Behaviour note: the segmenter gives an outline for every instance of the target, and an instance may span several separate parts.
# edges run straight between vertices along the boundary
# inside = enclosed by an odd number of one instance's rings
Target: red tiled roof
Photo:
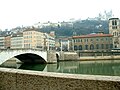
[[[99,37],[112,37],[114,35],[108,34],[89,34],[87,35],[75,36],[71,37],[74,38],[86,38]]]

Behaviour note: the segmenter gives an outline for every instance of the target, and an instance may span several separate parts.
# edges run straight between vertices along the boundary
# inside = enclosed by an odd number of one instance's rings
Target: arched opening
[[[22,54],[15,56],[16,58],[25,63],[46,63],[46,62],[41,56],[34,54],[28,53],[24,53],[26,54]]]
[[[90,50],[94,50],[94,45],[92,43],[90,46]]]
[[[79,45],[79,50],[82,50],[82,45]]]
[[[75,45],[74,48],[75,51],[77,51],[77,45]]]

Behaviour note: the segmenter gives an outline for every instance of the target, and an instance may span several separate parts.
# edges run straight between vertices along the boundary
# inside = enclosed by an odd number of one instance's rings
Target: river
[[[33,70],[37,71],[50,72],[63,73],[78,74],[96,75],[100,75],[115,76],[120,76],[120,60],[107,60],[103,61],[64,61],[53,64],[24,64],[26,63],[20,64],[14,63],[10,61],[0,67],[5,67],[14,68],[26,70]]]

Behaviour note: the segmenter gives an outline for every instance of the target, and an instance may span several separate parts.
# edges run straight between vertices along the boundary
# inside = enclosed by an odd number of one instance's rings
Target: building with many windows
[[[5,48],[7,49],[11,47],[11,36],[5,36]]]
[[[113,36],[113,48],[120,48],[120,22],[119,18],[110,18],[109,21],[109,34],[112,34]]]
[[[44,37],[45,42],[44,40],[44,46],[45,50],[55,50],[55,38],[52,36],[46,33],[44,33],[45,39]]]
[[[24,46],[23,39],[23,34],[21,33],[22,34],[17,34],[12,36],[11,39],[11,49],[20,49],[24,48],[23,44]]]
[[[4,36],[0,36],[0,49],[5,49],[5,37]]]
[[[111,50],[113,46],[112,35],[110,34],[106,34],[100,33],[98,34],[91,34],[78,36],[74,36],[71,38],[71,42],[70,47],[71,45],[70,49],[71,47],[73,51],[107,51]]]
[[[44,34],[41,32],[39,32],[34,29],[28,29],[30,30],[25,30],[23,33],[24,44],[24,48],[28,48],[37,49],[42,49],[43,51],[44,47]]]

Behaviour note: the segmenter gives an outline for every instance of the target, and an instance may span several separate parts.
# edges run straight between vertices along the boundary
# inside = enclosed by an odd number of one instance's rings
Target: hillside
[[[105,33],[108,33],[108,21],[106,20],[91,20],[85,19],[87,20],[79,20],[72,22],[72,24],[67,23],[69,22],[64,23],[62,21],[60,26],[58,23],[58,26],[47,26],[40,29],[40,31],[49,33],[51,31],[55,31],[57,37],[61,36],[65,36],[80,35],[87,34],[100,32],[101,31]]]

